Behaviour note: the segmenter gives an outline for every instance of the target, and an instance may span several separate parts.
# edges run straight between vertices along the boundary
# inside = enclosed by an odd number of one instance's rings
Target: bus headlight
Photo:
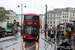
[[[24,37],[25,39],[25,36]]]
[[[37,37],[38,39],[38,36]]]

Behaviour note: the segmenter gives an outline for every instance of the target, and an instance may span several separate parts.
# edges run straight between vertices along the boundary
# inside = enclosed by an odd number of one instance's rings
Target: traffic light
[[[16,20],[14,20],[14,24],[16,24]]]
[[[40,30],[42,27],[42,22],[40,22]]]
[[[23,30],[23,25],[22,28]]]

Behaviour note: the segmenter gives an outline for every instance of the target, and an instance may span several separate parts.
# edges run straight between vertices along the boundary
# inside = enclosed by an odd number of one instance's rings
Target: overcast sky
[[[27,7],[25,7],[27,8],[23,7],[23,13],[34,13],[41,14],[45,13],[45,7],[46,9],[45,5],[47,4],[48,6],[48,10],[51,10],[55,8],[60,8],[71,7],[75,8],[75,0],[0,0],[0,6],[6,7],[4,8],[8,10],[9,9],[13,10],[18,14],[22,13],[21,12],[21,7],[17,8],[19,7],[17,7],[19,3],[24,3],[25,3]],[[25,4],[23,4],[23,5],[24,5]]]

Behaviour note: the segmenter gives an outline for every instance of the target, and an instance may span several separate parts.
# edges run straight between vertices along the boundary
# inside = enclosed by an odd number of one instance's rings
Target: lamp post
[[[47,4],[45,5],[46,9],[45,20],[45,32],[47,29]],[[46,31],[45,33],[45,39],[46,37]]]
[[[26,7],[26,5],[25,3],[19,3],[18,6],[19,8],[21,5],[21,36],[22,34],[22,18],[23,10],[23,5],[25,5],[24,7]],[[20,5],[20,6],[19,7],[19,5]]]

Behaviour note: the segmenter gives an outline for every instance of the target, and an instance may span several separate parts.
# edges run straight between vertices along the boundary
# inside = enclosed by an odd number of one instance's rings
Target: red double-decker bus
[[[29,40],[38,40],[39,38],[39,28],[40,24],[39,15],[34,13],[26,13],[28,14],[24,14],[23,29],[23,37],[24,41]]]

